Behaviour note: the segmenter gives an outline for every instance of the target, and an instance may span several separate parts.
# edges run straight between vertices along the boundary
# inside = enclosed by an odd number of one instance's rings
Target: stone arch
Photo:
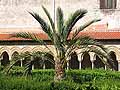
[[[33,48],[32,51],[33,52],[39,52],[43,51],[43,48],[39,46],[37,46]]]
[[[19,54],[21,53],[21,49],[20,48],[15,46],[16,47],[13,47],[9,50],[11,50],[11,57],[15,51],[16,52]]]
[[[34,58],[34,62],[33,66],[34,64],[34,69],[43,69],[43,62],[39,60],[43,60],[42,59],[41,57],[34,57],[33,60]],[[41,52],[39,51],[34,52],[39,54]]]
[[[118,62],[116,57],[116,53],[113,51],[111,51],[110,53],[109,51],[109,55],[111,60],[107,60],[107,61],[111,66],[112,69],[118,71]]]
[[[24,58],[23,58],[22,62],[22,66],[25,66],[30,59],[32,57],[26,57]],[[22,53],[26,54],[24,53],[28,54],[30,53],[30,52],[26,50],[27,51]]]
[[[44,52],[42,51],[47,52],[49,51],[45,48],[46,47],[41,46],[37,46],[33,48],[32,51],[33,52],[42,52],[40,51]]]
[[[1,58],[1,65],[4,66],[8,65],[10,63],[9,58],[9,56],[7,52],[5,50],[3,53],[2,51]]]
[[[6,47],[2,47],[1,46],[0,51],[1,56],[3,52],[7,52],[8,56],[9,56],[9,60],[11,60],[11,53],[9,48],[5,46]]]
[[[52,55],[48,54],[46,55],[47,58],[46,58],[46,60],[45,60],[45,69],[54,69],[55,68],[54,62],[53,62],[54,61],[54,57]],[[52,61],[52,62],[51,62]],[[52,62],[53,62],[53,63]]]
[[[53,63],[52,64],[51,59],[53,62],[54,59],[54,57],[52,55],[48,54],[46,54],[46,55],[42,57],[43,56],[38,57],[34,57],[34,69],[44,69],[42,68],[47,69],[54,69],[55,68]],[[35,52],[38,54],[43,54],[39,51]]]
[[[33,51],[32,50],[31,47],[23,47],[21,50],[22,53],[29,52]]]
[[[83,54],[82,55],[81,68],[83,69],[88,68],[92,68],[92,62],[91,62],[89,53],[86,52]]]
[[[101,58],[97,57],[99,56],[95,54],[94,59],[95,57],[94,62],[94,68],[104,68],[105,70],[105,65],[102,61]]]
[[[19,53],[16,51],[14,51],[11,56],[12,61],[13,60],[16,60],[17,58],[18,62],[16,62],[15,66],[21,66],[21,63],[18,57]]]
[[[115,53],[117,62],[119,59],[120,61],[120,51],[118,47],[114,46],[109,46],[107,47],[108,49],[108,53],[110,53],[112,51]]]
[[[78,57],[76,52],[75,52],[71,55],[71,59],[69,61],[69,68],[74,69],[79,69],[79,64]]]

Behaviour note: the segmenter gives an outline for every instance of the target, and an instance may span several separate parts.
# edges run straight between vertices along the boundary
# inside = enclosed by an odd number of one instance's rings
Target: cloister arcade
[[[89,53],[79,54],[77,50],[76,52],[73,53],[69,59],[69,61],[66,66],[66,69],[80,69],[91,68],[89,69],[100,68],[107,69],[106,65],[105,65],[99,57],[94,53]],[[18,54],[26,52],[33,52],[35,51],[40,52],[41,50],[43,51],[48,50],[44,48],[46,47],[35,45],[37,46],[28,45],[30,46],[1,46],[0,49],[0,56],[1,54],[0,60],[0,64],[4,66],[5,66],[10,63],[11,63],[11,60],[15,58]],[[114,68],[116,71],[120,71],[120,49],[118,47],[114,46],[106,46],[109,50],[109,54],[112,59],[115,66]],[[40,66],[39,62],[34,63],[33,69],[38,69],[36,68],[43,69],[47,69],[54,68],[54,65],[48,61],[46,61],[45,64],[46,65]],[[18,66],[22,66],[21,67],[25,65],[26,61],[26,60],[25,58],[22,62],[22,60],[15,64]],[[50,58],[53,59],[54,59],[53,57],[49,55]],[[108,61],[110,60],[105,60],[110,64],[112,64]],[[41,58],[33,58],[36,59],[36,60]],[[52,47],[51,45],[50,47]]]

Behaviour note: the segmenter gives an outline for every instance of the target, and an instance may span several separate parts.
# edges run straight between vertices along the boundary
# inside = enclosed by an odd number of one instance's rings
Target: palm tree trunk
[[[65,69],[63,67],[62,61],[58,59],[56,60],[55,61],[55,75],[54,80],[56,81],[60,81],[64,79],[65,77]]]

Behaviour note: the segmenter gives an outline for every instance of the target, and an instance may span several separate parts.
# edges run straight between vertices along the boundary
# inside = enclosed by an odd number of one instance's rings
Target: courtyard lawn
[[[107,70],[107,71],[101,69],[89,70],[90,69],[82,70],[70,70],[66,71],[66,79],[62,81],[58,82],[54,82],[54,70],[33,70],[32,75],[28,76],[29,77],[22,76],[23,71],[19,69],[19,70],[15,68],[9,73],[11,74],[7,75],[6,75],[1,72],[0,75],[0,90],[119,90],[120,88],[120,72],[111,71]]]

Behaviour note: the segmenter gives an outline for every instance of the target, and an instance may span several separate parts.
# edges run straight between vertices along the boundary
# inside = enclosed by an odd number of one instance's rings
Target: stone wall
[[[67,67],[65,68],[69,69],[71,66],[72,70],[73,69],[92,68],[90,69],[98,68],[102,68],[106,69],[106,65],[99,59],[99,61],[95,53],[91,52],[88,53],[87,56],[83,56],[86,55],[81,53],[80,55],[80,50],[76,50],[78,51],[75,51],[76,56],[73,55],[72,57],[72,54],[70,58],[68,58],[70,61],[74,59],[76,63],[72,62],[74,63],[71,62],[71,65],[69,61],[67,64]],[[43,51],[47,52],[48,51],[44,46],[34,45],[35,46],[31,45],[11,45],[13,46],[9,45],[0,45],[0,65],[6,65],[4,64],[3,63],[4,60],[8,62],[10,61],[11,63],[12,57],[13,57],[15,53],[22,54],[20,53],[31,52],[39,52]],[[116,66],[115,65],[116,69],[114,69],[120,71],[120,45],[105,45],[106,49],[107,47],[108,49],[109,54],[113,53],[112,55],[116,56],[114,57],[116,58],[112,58],[115,60],[113,60]],[[53,53],[57,53],[53,50],[55,50],[54,46],[50,45],[48,46],[50,50],[51,49]],[[74,68],[72,68],[72,67],[76,66],[77,63],[78,66]],[[21,62],[21,66],[25,63]],[[85,61],[87,60],[88,62]],[[7,54],[7,58],[6,56]],[[68,66],[70,65],[70,67]]]
[[[28,11],[33,11],[38,13],[43,17],[46,19],[45,15],[41,7],[43,5],[49,10],[52,16],[53,16],[53,0],[0,0],[0,28],[17,28],[34,27],[39,27],[38,21],[37,23],[28,13]],[[86,18],[82,21],[96,18],[102,18],[102,21],[98,23],[103,24],[109,23],[108,24],[109,28],[119,28],[120,24],[120,15],[119,17],[120,11],[119,12],[120,6],[120,1],[118,0],[116,1],[118,1],[117,5],[117,9],[114,12],[108,11],[112,13],[103,13],[99,8],[99,0],[55,0],[56,7],[60,6],[63,10],[65,14],[65,19],[69,14],[70,16],[70,13],[75,11],[76,9],[83,8],[88,10],[88,13]]]

